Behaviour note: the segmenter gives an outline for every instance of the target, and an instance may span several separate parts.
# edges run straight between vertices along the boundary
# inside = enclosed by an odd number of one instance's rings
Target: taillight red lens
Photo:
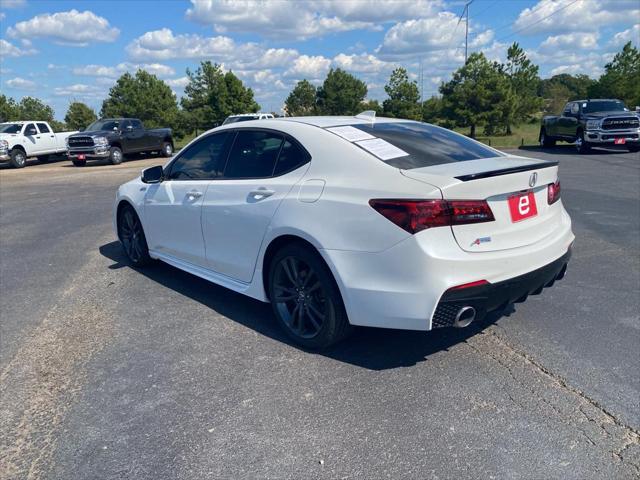
[[[560,195],[561,191],[560,182],[558,179],[555,183],[551,184],[548,185],[548,204],[550,205],[554,203],[560,199]]]
[[[372,207],[386,218],[408,232],[414,234],[427,228],[494,221],[494,216],[487,202],[483,200],[421,200],[387,199],[373,199],[368,202]]]

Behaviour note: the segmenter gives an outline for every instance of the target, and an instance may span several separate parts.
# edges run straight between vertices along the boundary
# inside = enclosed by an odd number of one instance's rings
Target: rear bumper
[[[502,309],[510,304],[524,302],[528,296],[540,294],[544,288],[552,286],[557,281],[564,277],[571,254],[570,248],[564,255],[553,262],[531,272],[497,283],[480,285],[462,289],[448,290],[442,297],[432,318],[432,328],[453,326],[456,316],[461,309],[467,306],[473,307],[476,312],[476,320],[480,320],[489,313]]]

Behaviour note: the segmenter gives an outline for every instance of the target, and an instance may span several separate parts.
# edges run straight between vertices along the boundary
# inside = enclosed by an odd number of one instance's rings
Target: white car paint
[[[299,237],[315,247],[332,272],[342,296],[351,325],[422,330],[432,329],[432,317],[442,296],[450,288],[481,279],[493,283],[531,272],[564,257],[574,239],[569,216],[560,201],[547,206],[546,185],[557,181],[557,165],[544,165],[537,160],[495,153],[495,157],[403,170],[385,163],[358,146],[325,129],[331,126],[367,124],[370,120],[347,117],[306,117],[254,121],[225,125],[202,135],[233,129],[267,128],[283,132],[297,139],[311,155],[311,161],[291,173],[275,178],[248,180],[168,181],[149,186],[137,178],[118,188],[114,211],[115,232],[119,203],[128,201],[135,209],[144,227],[151,256],[215,283],[263,301],[268,301],[263,280],[263,264],[268,245],[283,235]],[[412,234],[392,223],[368,205],[370,199],[487,199],[496,218],[495,222],[431,228]],[[538,216],[516,224],[509,220],[504,201],[511,194],[528,188],[531,170],[464,182],[454,177],[516,166],[535,167],[539,178],[534,190],[539,208]],[[494,241],[471,246],[475,239],[491,235]],[[273,193],[255,202],[260,189]],[[378,119],[374,121],[392,123],[406,120]]]
[[[0,124],[0,128],[5,126],[14,125],[20,129],[15,133],[0,133],[0,142],[4,140],[7,144],[0,158],[0,160],[8,160],[10,152],[15,148],[21,149],[25,152],[27,157],[43,155],[57,154],[66,152],[66,138],[77,131],[62,132],[54,133],[48,122],[42,121],[22,121],[18,122],[5,122]],[[31,126],[35,129],[32,134],[29,130]]]

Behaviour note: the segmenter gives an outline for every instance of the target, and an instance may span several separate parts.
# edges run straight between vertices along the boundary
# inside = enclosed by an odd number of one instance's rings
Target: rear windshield
[[[383,160],[389,165],[402,169],[412,169],[463,161],[495,157],[505,155],[476,141],[446,129],[428,124],[415,122],[396,122],[390,123],[358,124],[352,126],[373,136],[385,140],[409,155]]]
[[[249,121],[259,119],[259,117],[257,116],[243,116],[241,117],[228,117],[223,123],[223,125],[240,122]]]

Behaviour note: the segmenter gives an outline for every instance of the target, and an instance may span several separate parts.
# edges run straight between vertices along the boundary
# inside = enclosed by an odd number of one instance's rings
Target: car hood
[[[106,136],[111,135],[115,132],[107,130],[106,130],[99,130],[95,131],[85,131],[76,133],[70,136],[70,137],[83,136],[98,137],[96,136]]]
[[[621,117],[638,116],[638,114],[634,112],[628,111],[630,112],[618,111],[610,111],[606,112],[594,112],[586,114],[586,118],[591,119],[599,119],[607,117]]]

